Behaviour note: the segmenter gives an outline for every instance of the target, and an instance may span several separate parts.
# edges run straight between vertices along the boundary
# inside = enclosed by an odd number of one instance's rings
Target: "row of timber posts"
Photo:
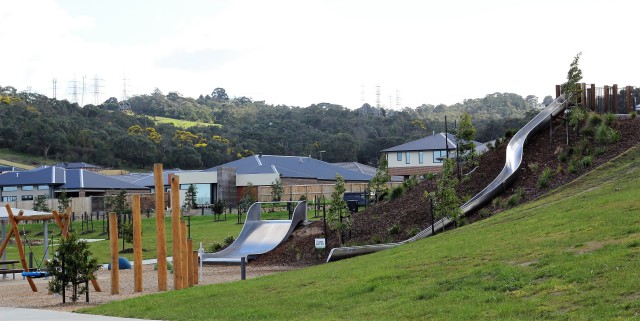
[[[193,241],[187,237],[187,227],[186,222],[181,220],[180,216],[179,187],[179,179],[178,175],[172,175],[170,180],[172,203],[172,249],[174,273],[174,289],[178,290],[190,287],[198,283],[198,252],[193,250]],[[156,195],[156,219],[157,251],[158,291],[167,291],[167,271],[166,240],[164,218],[164,184],[162,164],[154,164],[154,179]],[[143,292],[142,281],[142,259],[141,214],[140,195],[135,193],[132,197],[132,210],[134,249],[134,292]],[[111,251],[110,261],[111,265],[111,294],[119,294],[120,289],[119,282],[118,250],[117,246],[118,238],[117,214],[112,211],[109,215],[109,227]]]
[[[580,83],[580,95],[577,102],[592,111],[597,112],[606,113],[610,112],[615,114],[621,112],[618,110],[619,98],[617,83],[612,86],[605,85],[603,91],[603,107],[602,111],[596,110],[597,102],[596,88],[595,84],[590,84],[588,88],[585,83]],[[626,113],[631,113],[634,109],[635,106],[632,106],[632,96],[633,86],[625,86],[625,109]],[[558,98],[561,94],[561,85],[556,85],[555,91]]]

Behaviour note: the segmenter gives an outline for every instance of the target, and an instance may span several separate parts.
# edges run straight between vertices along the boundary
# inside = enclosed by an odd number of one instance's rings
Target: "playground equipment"
[[[228,247],[221,251],[214,253],[204,253],[201,261],[205,264],[240,264],[243,258],[246,262],[257,255],[265,253],[273,249],[282,242],[287,239],[299,223],[306,220],[306,213],[307,207],[305,201],[292,201],[296,204],[291,220],[261,220],[261,212],[262,204],[268,204],[274,202],[256,202],[249,208],[245,222],[241,232],[234,242]]]
[[[531,120],[512,137],[506,149],[506,158],[505,165],[499,175],[488,185],[471,199],[461,206],[462,215],[470,214],[484,205],[489,202],[499,194],[515,179],[515,175],[521,164],[522,160],[524,143],[529,136],[539,131],[566,108],[566,104],[567,100],[564,95],[561,95]],[[401,242],[337,248],[332,249],[327,259],[328,262],[350,257],[367,254],[387,249],[428,237],[435,231],[441,230],[453,221],[448,218],[443,218],[411,238]]]
[[[11,230],[7,234],[0,247],[0,255],[3,253],[11,238],[15,238],[16,243],[20,258],[20,262],[22,265],[22,275],[26,277],[29,284],[33,292],[37,292],[38,291],[33,279],[47,276],[47,273],[43,271],[31,271],[27,264],[24,249],[20,235],[18,225],[18,221],[55,220],[62,233],[62,237],[67,237],[70,223],[70,216],[71,209],[67,208],[66,213],[58,213],[55,210],[49,213],[19,210],[18,216],[13,214],[14,209],[12,209],[8,204],[4,206],[11,225]],[[96,280],[91,280],[93,286],[95,291],[100,292],[101,290]],[[28,212],[28,216],[24,214]]]

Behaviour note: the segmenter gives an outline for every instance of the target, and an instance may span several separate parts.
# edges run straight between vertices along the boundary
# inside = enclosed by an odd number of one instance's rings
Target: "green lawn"
[[[0,165],[14,166],[25,169],[29,169],[33,168],[42,164],[46,164],[50,165],[56,163],[54,160],[46,160],[41,157],[23,153],[16,152],[6,148],[0,148]]]
[[[85,309],[85,313],[168,320],[235,320],[242,319],[265,320],[332,320],[341,319],[364,320],[602,320],[623,320],[637,318],[640,313],[640,205],[638,184],[640,180],[640,149],[636,148],[549,196],[502,213],[488,219],[420,241],[375,254],[255,279],[193,288],[144,296]]]
[[[212,215],[201,216],[197,215],[191,217],[191,237],[194,242],[194,250],[197,250],[201,241],[205,248],[216,241],[222,243],[225,238],[230,236],[237,237],[242,228],[243,224],[237,224],[238,218],[236,214],[227,214],[226,220],[215,221]],[[104,241],[90,242],[90,249],[100,263],[108,263],[110,255],[110,245],[103,230],[103,220],[93,221],[93,232],[89,233],[82,232],[82,223],[78,221],[73,223],[73,228],[83,239],[105,239]],[[142,218],[143,259],[157,258],[155,218]],[[42,240],[43,223],[19,224],[22,239],[22,232],[26,230],[28,240],[38,239]],[[44,246],[26,246],[25,250],[27,257],[30,250],[34,252],[34,265],[38,266],[43,257]],[[165,217],[166,242],[167,255],[171,255],[172,246],[171,217]],[[288,219],[287,211],[270,213],[265,211],[262,215],[262,219]],[[7,259],[19,259],[16,245],[9,245],[7,249]],[[49,222],[50,237],[54,235],[54,243],[58,240],[60,231],[55,223]],[[133,253],[119,254],[133,261]],[[132,248],[132,244],[126,243],[125,248]],[[122,240],[119,240],[119,249],[122,250]],[[220,219],[225,219],[223,214]],[[242,220],[246,219],[243,214]],[[105,221],[104,226],[108,226]],[[50,249],[50,253],[54,252]]]
[[[177,127],[186,129],[187,128],[197,126],[215,126],[220,127],[223,125],[219,124],[214,124],[194,121],[182,120],[164,117],[160,117],[158,116],[154,117],[148,116],[149,118],[153,119],[158,123],[170,123]]]

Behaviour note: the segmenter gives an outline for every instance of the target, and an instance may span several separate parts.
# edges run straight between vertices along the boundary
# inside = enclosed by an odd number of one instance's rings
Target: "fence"
[[[640,87],[627,86],[619,88],[616,84],[610,86],[606,85],[602,87],[597,87],[593,84],[587,85],[581,82],[578,102],[588,109],[597,113],[627,114],[636,110],[635,108],[640,104]],[[556,85],[556,97],[561,95],[561,85]]]
[[[324,197],[329,200],[334,189],[335,184],[311,184],[309,185],[288,185],[284,186],[284,192],[282,198],[284,200],[299,200],[303,196],[308,200],[312,200],[316,197]],[[271,188],[270,186],[258,186],[258,201],[265,202],[272,201]],[[364,192],[367,187],[367,183],[345,183],[346,192]],[[391,182],[386,184],[391,189],[403,184],[400,182]]]
[[[107,196],[91,196],[89,197],[74,197],[70,198],[71,202],[70,203],[71,211],[75,213],[81,213],[102,212],[106,211]],[[143,213],[149,210],[155,213],[155,194],[149,193],[147,194],[141,194],[141,210]],[[21,209],[32,209],[34,201],[32,200],[18,200],[16,201],[9,202],[10,206]],[[51,209],[59,209],[59,199],[47,199],[47,206]],[[165,198],[165,208],[169,208],[169,193],[166,193]],[[131,204],[131,194],[127,194],[126,199],[127,204]]]

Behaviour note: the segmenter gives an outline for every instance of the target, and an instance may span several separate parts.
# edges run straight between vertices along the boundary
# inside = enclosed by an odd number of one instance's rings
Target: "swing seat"
[[[21,273],[23,277],[38,278],[48,277],[49,275],[49,273],[45,271],[24,271]]]

